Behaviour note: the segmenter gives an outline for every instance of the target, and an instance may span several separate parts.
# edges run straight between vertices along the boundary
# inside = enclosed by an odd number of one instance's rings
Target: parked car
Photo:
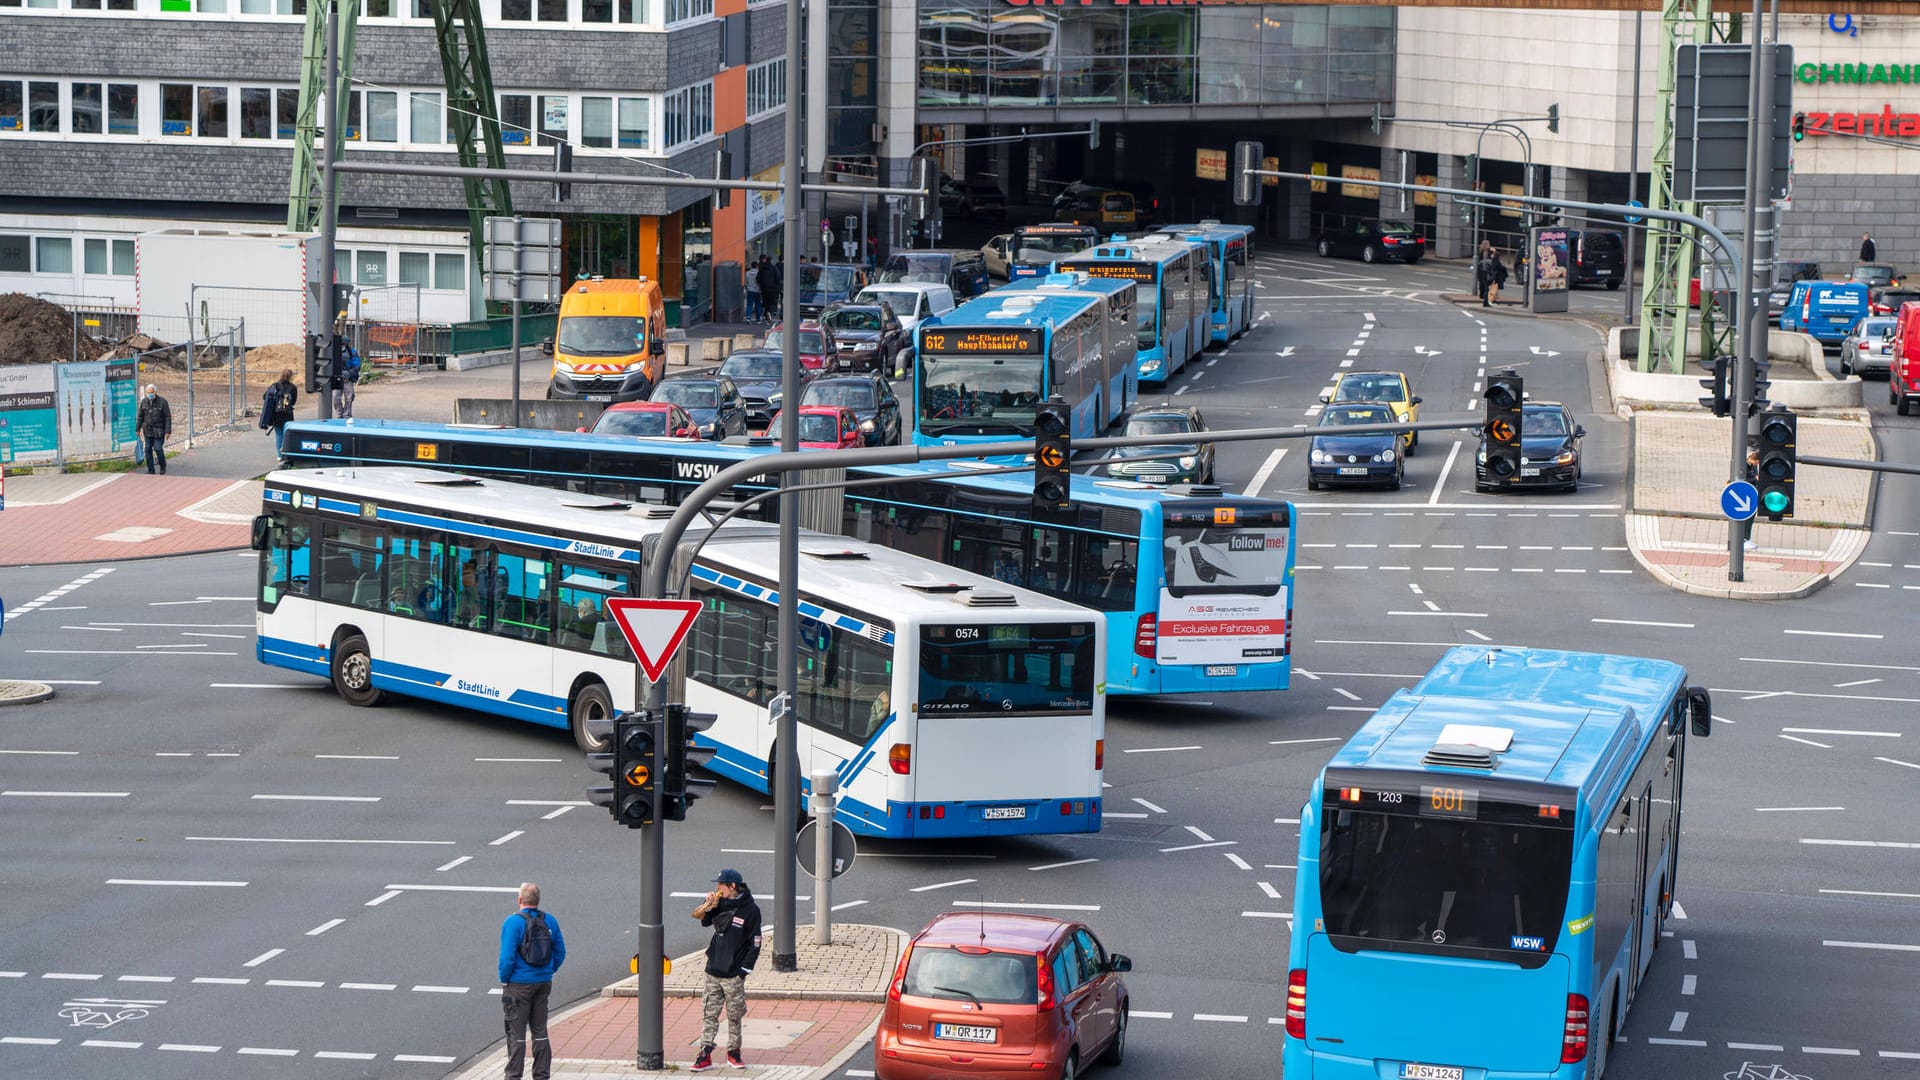
[[[1317,252],[1322,258],[1335,257],[1358,258],[1365,262],[1398,261],[1414,264],[1426,253],[1426,239],[1418,234],[1406,222],[1389,220],[1363,220],[1341,229],[1324,231],[1317,242]]]
[[[591,430],[593,434],[696,439],[702,437],[694,421],[684,407],[670,402],[643,401],[618,403],[608,406],[596,420]]]
[[[1868,286],[1858,282],[1801,281],[1795,284],[1779,320],[1780,329],[1808,333],[1828,347],[1837,347],[1859,321],[1869,315]]]
[[[1115,448],[1106,470],[1110,477],[1136,480],[1151,483],[1213,483],[1215,452],[1214,443],[1194,445],[1162,445]],[[1209,430],[1196,406],[1140,406],[1128,417],[1122,434],[1126,436],[1174,434]],[[1145,455],[1170,453],[1179,456],[1144,459]]]
[[[1108,951],[1085,923],[1032,914],[971,911],[939,914],[915,935],[900,955],[874,1036],[873,1067],[877,1080],[947,1080],[959,1077],[1077,1077],[1095,1061],[1117,1066],[1124,1058],[1131,997],[1122,975],[1132,970],[1131,959]]]
[[[797,346],[800,363],[804,369],[817,373],[825,371],[831,361],[838,353],[837,342],[832,330],[821,325],[817,320],[810,318],[799,323]],[[773,324],[763,339],[762,348],[781,352],[784,347],[784,322]]]
[[[804,263],[798,269],[797,293],[801,316],[815,316],[828,305],[851,299],[870,282],[864,267],[842,264]]]
[[[1370,402],[1383,402],[1392,409],[1395,419],[1408,422],[1418,422],[1421,398],[1413,393],[1410,381],[1404,373],[1395,371],[1375,371],[1371,372],[1343,372],[1336,379],[1329,393],[1320,397],[1321,403]],[[1402,435],[1402,447],[1406,455],[1411,456],[1418,446],[1418,433],[1409,431]]]
[[[909,335],[923,319],[953,310],[957,303],[955,294],[948,285],[921,282],[895,282],[882,285],[870,285],[862,290],[854,302],[863,304],[882,303],[889,305]]]
[[[864,436],[860,429],[858,418],[850,408],[835,406],[801,406],[798,421],[798,441],[801,448],[824,449],[854,448],[864,445]],[[779,436],[780,413],[776,412],[769,422],[767,433],[775,438]]]
[[[1124,192],[1132,197],[1134,216],[1132,227],[1138,231],[1158,226],[1160,206],[1153,182],[1129,177],[1084,177],[1069,184],[1054,196],[1053,205],[1057,212],[1089,193],[1111,191]]]
[[[783,385],[783,354],[777,350],[757,348],[734,351],[716,371],[732,379],[739,392],[746,415],[746,426],[749,431],[765,430],[777,408]],[[802,389],[816,374],[802,365],[798,373],[799,385]]]
[[[830,367],[837,371],[875,371],[886,372],[894,370],[899,352],[910,347],[910,338],[888,303],[852,303],[835,304],[822,313],[820,323],[833,333],[838,348]]]
[[[923,249],[899,251],[891,255],[879,274],[879,283],[916,282],[948,285],[958,300],[964,300],[985,292],[991,285],[985,261],[978,249]]]
[[[822,376],[809,383],[801,397],[801,406],[823,405],[847,407],[855,413],[867,445],[894,445],[900,443],[902,419],[898,400],[885,379],[876,374]]]
[[[1333,485],[1381,485],[1396,491],[1401,485],[1404,474],[1404,456],[1399,452],[1400,436],[1392,432],[1374,433],[1342,433],[1344,427],[1390,423],[1396,419],[1393,409],[1383,401],[1328,404],[1323,410],[1309,448],[1308,487],[1310,491]]]
[[[680,405],[692,419],[700,436],[707,439],[721,440],[733,435],[744,435],[746,430],[746,411],[740,392],[729,376],[702,372],[685,372],[666,375],[655,388],[650,400]]]
[[[1559,487],[1569,492],[1576,490],[1581,476],[1581,443],[1586,433],[1563,404],[1554,402],[1528,401],[1522,405],[1521,432],[1522,451],[1520,472],[1502,484],[1496,484],[1486,472],[1487,440],[1483,429],[1476,454],[1475,483],[1477,492],[1497,488]]]
[[[1889,316],[1871,316],[1861,321],[1841,345],[1839,360],[1842,374],[1862,374],[1877,373],[1891,375],[1893,338],[1897,320]]]

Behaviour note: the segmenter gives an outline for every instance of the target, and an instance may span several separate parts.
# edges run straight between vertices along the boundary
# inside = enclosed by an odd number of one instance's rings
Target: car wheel
[[[1853,375],[1853,370],[1851,364],[1843,352],[1840,362],[1840,371],[1843,376]]]
[[[1309,478],[1307,485],[1309,492],[1316,492],[1322,490],[1322,485],[1319,481]]]
[[[1422,257],[1417,255],[1407,259],[1406,264],[1410,266],[1416,265]]]
[[[1325,239],[1323,239],[1317,242],[1317,252],[1320,257],[1325,258],[1333,257],[1333,248],[1331,242]]]
[[[367,640],[361,634],[351,634],[338,642],[333,651],[331,669],[332,684],[339,696],[351,705],[358,707],[370,707],[384,700],[384,693],[373,685],[371,674],[371,656]]]
[[[1398,491],[1402,487],[1403,479],[1403,474],[1397,472],[1388,481],[1385,488],[1390,491]]]
[[[1606,281],[1605,286],[1609,291],[1617,291],[1622,283],[1622,279],[1610,279]]]
[[[604,686],[596,681],[581,687],[575,694],[569,706],[569,728],[579,748],[585,753],[605,752],[608,748],[611,739],[597,739],[588,731],[588,720],[610,719],[615,715],[610,695]]]
[[[1115,1035],[1100,1059],[1100,1063],[1109,1066],[1118,1066],[1124,1062],[1126,1036],[1128,1021],[1128,1011],[1123,1007],[1119,1014]]]
[[[1077,1050],[1070,1050],[1060,1075],[1061,1080],[1073,1080],[1078,1075],[1077,1064]]]
[[[1362,249],[1361,256],[1362,261],[1369,264],[1375,263],[1379,257],[1376,248],[1371,244],[1369,244]]]

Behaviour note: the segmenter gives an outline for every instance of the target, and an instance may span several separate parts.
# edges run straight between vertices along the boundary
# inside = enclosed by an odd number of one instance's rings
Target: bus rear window
[[[1093,707],[1095,631],[1092,623],[1030,625],[1006,624],[931,625],[922,627],[918,708],[923,716],[992,715],[1006,716],[1087,713]]]
[[[1209,527],[1178,526],[1170,522],[1165,527],[1164,553],[1167,590],[1173,596],[1207,593],[1273,596],[1286,584],[1288,548],[1287,528]]]
[[[1572,830],[1485,821],[1439,819],[1326,807],[1322,817],[1320,896],[1326,932],[1342,950],[1374,949],[1468,954],[1538,967],[1553,950],[1567,905],[1572,848]]]

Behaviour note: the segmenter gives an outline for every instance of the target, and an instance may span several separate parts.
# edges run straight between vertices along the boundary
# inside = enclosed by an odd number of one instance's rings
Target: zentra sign
[[[1896,113],[1888,103],[1880,113],[1836,113],[1809,111],[1804,112],[1805,131],[1808,136],[1865,135],[1903,137],[1920,137],[1920,113]]]

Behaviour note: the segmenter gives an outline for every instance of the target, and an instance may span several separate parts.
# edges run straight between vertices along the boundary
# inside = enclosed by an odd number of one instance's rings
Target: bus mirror
[[[269,545],[272,523],[271,517],[267,515],[258,515],[253,518],[251,525],[250,545],[252,550],[259,551],[265,550]]]
[[[1702,686],[1688,687],[1687,696],[1690,719],[1691,733],[1697,737],[1706,737],[1710,736],[1711,714],[1711,699],[1708,690]]]

